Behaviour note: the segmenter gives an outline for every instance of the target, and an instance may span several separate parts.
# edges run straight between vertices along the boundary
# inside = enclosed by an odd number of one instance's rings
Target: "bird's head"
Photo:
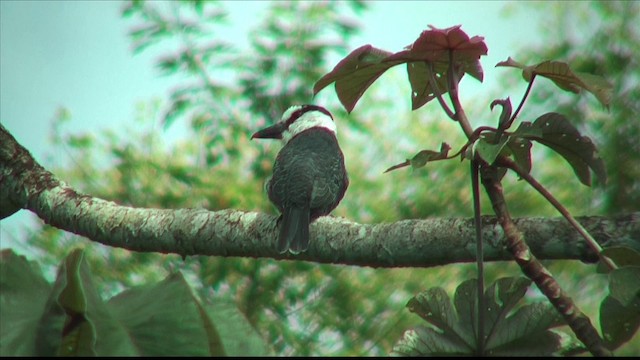
[[[319,127],[324,128],[336,134],[337,130],[331,113],[323,107],[315,105],[297,105],[291,107],[284,112],[280,121],[273,125],[258,131],[253,134],[251,138],[262,138],[281,139],[284,144],[301,132],[312,128]]]

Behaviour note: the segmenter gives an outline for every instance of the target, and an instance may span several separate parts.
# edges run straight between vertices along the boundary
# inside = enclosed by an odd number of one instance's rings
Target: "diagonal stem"
[[[514,122],[523,106],[532,88],[536,76],[535,72],[532,76],[531,80],[530,80],[524,95],[523,96],[519,105],[516,110],[512,115],[508,123],[508,126],[505,126],[505,130],[507,128]]]
[[[613,261],[602,254],[602,249],[599,244],[589,233],[569,212],[547,189],[528,173],[522,170],[512,159],[506,157],[500,160],[500,161],[515,172],[535,189],[550,203],[555,207],[586,241],[588,246],[597,254],[602,262],[611,270],[618,268]]]

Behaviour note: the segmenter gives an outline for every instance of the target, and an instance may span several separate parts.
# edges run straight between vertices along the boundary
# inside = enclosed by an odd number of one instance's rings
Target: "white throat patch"
[[[282,137],[283,145],[288,143],[289,140],[300,133],[311,128],[318,127],[324,128],[337,135],[337,129],[335,124],[331,117],[320,111],[312,110],[303,114],[292,123],[287,130],[283,132]],[[290,117],[292,113],[300,108],[299,105],[288,109],[283,115],[283,121]]]

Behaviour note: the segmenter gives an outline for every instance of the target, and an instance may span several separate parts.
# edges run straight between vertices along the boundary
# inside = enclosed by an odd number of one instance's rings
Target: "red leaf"
[[[423,31],[418,39],[404,50],[394,54],[368,45],[363,46],[355,50],[336,65],[333,70],[318,80],[314,86],[314,95],[333,82],[339,99],[347,111],[351,112],[362,95],[375,80],[391,67],[403,63],[407,63],[409,75],[413,93],[412,97],[413,109],[416,109],[434,98],[437,93],[429,84],[429,73],[425,72],[426,66],[418,63],[430,63],[439,85],[447,85],[441,87],[440,92],[444,95],[448,90],[447,77],[450,66],[450,60],[454,59],[457,82],[467,73],[478,80],[483,81],[483,72],[479,61],[479,57],[487,54],[487,48],[482,37],[476,36],[470,38],[457,26],[445,29],[440,29],[430,26],[430,30]]]
[[[483,37],[475,36],[471,38],[462,30],[460,25],[455,26],[444,29],[439,29],[429,24],[430,30],[423,31],[419,37],[409,48],[412,58],[416,59],[436,62],[437,61],[449,62],[449,51],[453,51],[453,59],[459,61],[474,61],[479,59],[481,55],[486,55],[488,50]]]
[[[379,49],[375,48],[370,45],[365,45],[355,50],[336,65],[332,71],[318,80],[314,86],[314,95],[331,83],[335,82],[335,86],[336,92],[342,104],[348,112],[352,111],[355,105],[366,89],[383,73],[391,67],[401,62],[381,62],[392,53]]]

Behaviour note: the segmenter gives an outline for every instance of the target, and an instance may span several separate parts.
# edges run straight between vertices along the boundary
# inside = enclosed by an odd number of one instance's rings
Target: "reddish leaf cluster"
[[[455,69],[455,78],[459,81],[466,72],[481,82],[483,78],[482,68],[479,61],[480,56],[487,54],[487,48],[482,37],[476,36],[471,38],[461,30],[459,25],[444,29],[440,29],[430,26],[429,30],[423,31],[416,41],[400,52],[392,53],[367,45],[361,47],[355,50],[336,65],[332,71],[320,79],[314,86],[314,95],[334,81],[337,95],[346,110],[351,112],[362,95],[371,84],[388,69],[396,65],[406,63],[412,90],[413,109],[417,109],[439,95],[446,93],[449,88],[447,76],[451,68]]]

